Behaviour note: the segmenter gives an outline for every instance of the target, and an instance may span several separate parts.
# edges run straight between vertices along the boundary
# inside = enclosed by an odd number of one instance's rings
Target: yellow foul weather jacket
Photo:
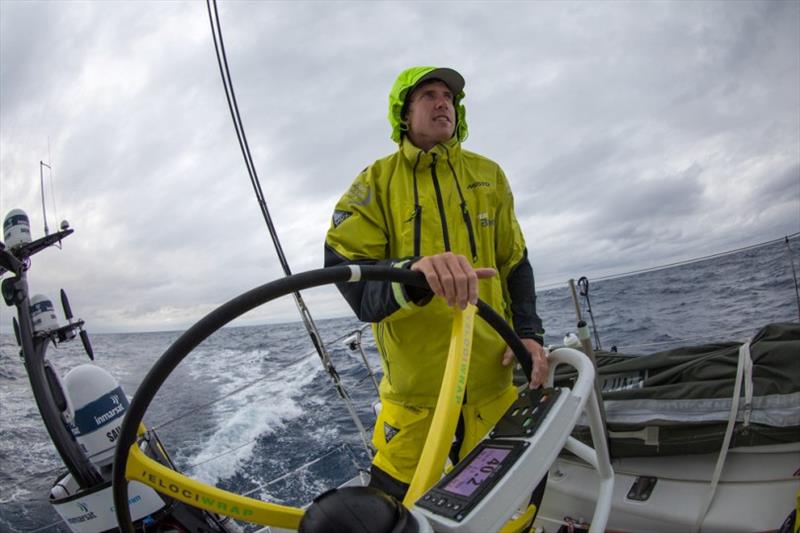
[[[396,153],[375,162],[361,173],[337,204],[326,240],[326,266],[349,262],[375,263],[406,267],[416,258],[448,251],[466,256],[474,267],[494,267],[499,276],[479,281],[479,297],[511,321],[520,336],[541,339],[541,322],[535,314],[532,273],[526,255],[525,243],[514,213],[512,193],[500,167],[489,159],[462,149],[457,139],[423,152],[405,139]],[[442,298],[415,300],[413,292],[398,284],[363,282],[354,287],[343,284],[340,288],[358,316],[364,321],[375,322],[374,331],[384,370],[381,392],[382,399],[424,407],[434,407],[444,368],[453,313]],[[511,368],[500,365],[506,343],[486,324],[478,319],[475,327],[472,362],[467,385],[467,403],[477,402],[500,394],[511,382]],[[530,292],[513,301],[509,279],[519,266],[528,267]]]

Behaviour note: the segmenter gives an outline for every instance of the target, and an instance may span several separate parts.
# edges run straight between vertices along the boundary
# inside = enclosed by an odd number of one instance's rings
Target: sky
[[[364,166],[396,150],[386,118],[388,93],[398,72],[411,65],[449,66],[464,74],[469,135],[463,147],[496,160],[508,175],[539,288],[547,288],[584,275],[591,278],[707,255],[800,232],[800,1],[432,2],[220,2],[218,8],[239,109],[270,212],[293,273],[322,267],[324,237],[336,201]],[[46,212],[51,233],[66,218],[75,232],[62,245],[34,256],[28,279],[32,290],[57,300],[59,287],[67,290],[76,315],[86,320],[90,332],[182,330],[231,297],[283,275],[244,166],[220,80],[205,3],[153,1],[78,2],[0,0],[0,212],[20,208],[29,213],[34,239],[44,235],[39,162],[50,163],[44,170]],[[335,289],[328,286],[303,293],[314,319],[352,315]],[[298,320],[293,300],[285,298],[247,314],[237,325]],[[10,332],[11,307],[0,307],[0,332]]]

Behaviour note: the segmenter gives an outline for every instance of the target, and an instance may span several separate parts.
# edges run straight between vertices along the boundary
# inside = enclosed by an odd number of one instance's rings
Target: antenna
[[[49,233],[47,223],[45,205],[44,180],[43,179],[43,167],[46,167],[51,170],[51,166],[40,161],[40,173],[41,191],[43,212],[44,224],[44,233],[46,237]]]
[[[78,324],[79,334],[84,348],[90,360],[94,361],[94,355],[92,347],[88,337],[88,333],[83,328],[83,321],[78,320]],[[73,323],[73,314],[65,291],[61,288],[60,295],[63,309],[66,318],[71,326]]]

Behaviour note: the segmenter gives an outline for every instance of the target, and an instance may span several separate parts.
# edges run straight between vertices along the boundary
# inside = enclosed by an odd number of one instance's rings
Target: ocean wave
[[[199,479],[268,500],[299,505],[350,476],[368,462],[355,427],[319,361],[301,322],[296,323],[224,329],[214,334],[180,365],[158,394],[145,419],[148,426],[155,426],[177,464]],[[603,347],[645,353],[693,343],[699,338],[738,339],[768,322],[797,321],[798,313],[791,274],[782,244],[693,264],[621,278],[590,282],[591,316],[585,298],[578,301],[584,319],[596,328]],[[58,456],[42,425],[13,338],[0,338],[0,425],[4,437],[0,443],[0,527],[28,528],[54,517],[44,500],[54,477],[37,475],[60,466]],[[98,363],[116,377],[131,396],[150,367],[178,336],[179,332],[92,336]],[[370,404],[376,395],[358,354],[339,343],[327,346],[368,432],[374,422]],[[545,326],[547,343],[560,344],[565,334],[576,331],[577,319],[570,293],[565,287],[539,292],[537,306]],[[87,360],[79,343],[71,343],[47,354],[63,372]],[[362,325],[352,317],[321,321],[317,324],[324,338],[333,339]],[[374,369],[380,369],[374,342],[368,330],[362,341]],[[314,458],[330,453],[325,460],[289,477],[280,477]],[[19,504],[36,500],[42,504]]]

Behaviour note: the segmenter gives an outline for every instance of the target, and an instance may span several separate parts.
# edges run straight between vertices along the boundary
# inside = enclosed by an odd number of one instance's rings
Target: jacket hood
[[[441,79],[452,88],[455,95],[454,105],[456,113],[456,123],[455,136],[461,143],[468,137],[468,128],[466,120],[466,111],[461,102],[465,96],[463,89],[463,79],[455,70],[430,66],[419,66],[406,69],[398,76],[389,95],[389,106],[388,119],[392,129],[391,138],[399,144],[408,127],[402,120],[402,111],[407,95],[418,83],[427,79]],[[454,88],[453,84],[458,83],[460,79],[460,87]],[[440,73],[441,77],[436,75]]]

